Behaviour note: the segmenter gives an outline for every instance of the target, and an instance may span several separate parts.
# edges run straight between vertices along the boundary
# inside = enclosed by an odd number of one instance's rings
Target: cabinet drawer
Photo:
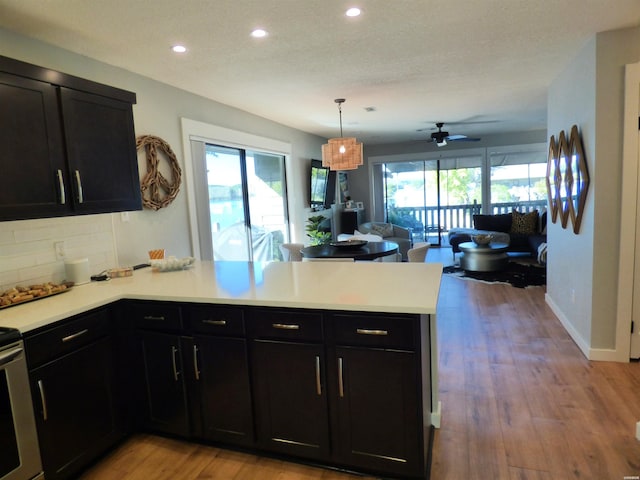
[[[244,335],[245,331],[244,322],[244,312],[241,308],[237,307],[210,305],[193,305],[188,308],[191,327],[193,332],[225,335]]]
[[[109,320],[110,318],[108,309],[101,309],[54,325],[53,327],[31,336],[27,336],[25,342],[29,368],[33,368],[62,355],[70,352],[90,343],[95,340],[109,334],[110,330]]]
[[[286,340],[309,341],[321,341],[323,337],[322,313],[292,310],[285,310],[271,309],[267,310],[260,309],[252,312],[250,324],[250,333],[253,338],[280,339]]]
[[[182,330],[183,326],[181,307],[175,304],[158,302],[135,302],[130,305],[129,310],[130,319],[136,327],[147,329],[168,331]]]
[[[416,317],[395,315],[341,314],[333,314],[332,318],[335,343],[339,345],[351,345],[414,350],[416,342],[414,337],[416,333]]]

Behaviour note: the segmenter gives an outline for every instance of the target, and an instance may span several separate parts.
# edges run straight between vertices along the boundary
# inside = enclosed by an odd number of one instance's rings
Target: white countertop
[[[182,271],[158,272],[148,268],[136,270],[133,276],[75,286],[70,291],[47,298],[0,310],[0,326],[17,328],[25,332],[124,298],[205,303],[214,303],[244,305],[399,313],[435,314],[443,265],[436,263],[378,262],[284,262],[262,263],[236,262],[197,262],[194,266]]]

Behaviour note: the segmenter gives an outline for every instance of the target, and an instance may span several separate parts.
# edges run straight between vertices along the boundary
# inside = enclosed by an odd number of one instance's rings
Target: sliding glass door
[[[193,162],[196,176],[196,189],[201,248],[203,259],[249,261],[268,261],[281,259],[279,246],[289,239],[288,228],[284,156],[275,154],[209,144],[193,141],[192,146],[194,158],[203,157],[202,162]],[[203,167],[200,172],[194,163],[198,163]]]
[[[412,229],[414,241],[427,241],[433,245],[441,245],[445,232],[454,227],[470,227],[473,213],[480,213],[482,182],[481,174],[482,158],[479,154],[461,157],[433,160],[388,163],[383,164],[384,180],[384,202],[387,221]]]

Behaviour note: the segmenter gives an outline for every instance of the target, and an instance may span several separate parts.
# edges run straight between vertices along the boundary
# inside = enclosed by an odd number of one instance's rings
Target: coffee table
[[[463,253],[460,258],[460,265],[463,270],[471,271],[486,272],[501,270],[506,266],[508,259],[507,252],[509,245],[504,243],[491,243],[487,245],[478,245],[473,242],[464,242],[458,245],[460,249]]]

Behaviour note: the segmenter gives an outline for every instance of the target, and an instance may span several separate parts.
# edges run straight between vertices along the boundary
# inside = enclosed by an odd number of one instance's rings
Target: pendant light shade
[[[345,99],[334,99],[338,106],[340,118],[340,138],[330,138],[327,144],[322,145],[322,166],[328,167],[332,170],[352,170],[363,164],[363,148],[362,143],[357,141],[355,137],[343,137],[342,128],[342,117],[341,104],[345,102]]]

